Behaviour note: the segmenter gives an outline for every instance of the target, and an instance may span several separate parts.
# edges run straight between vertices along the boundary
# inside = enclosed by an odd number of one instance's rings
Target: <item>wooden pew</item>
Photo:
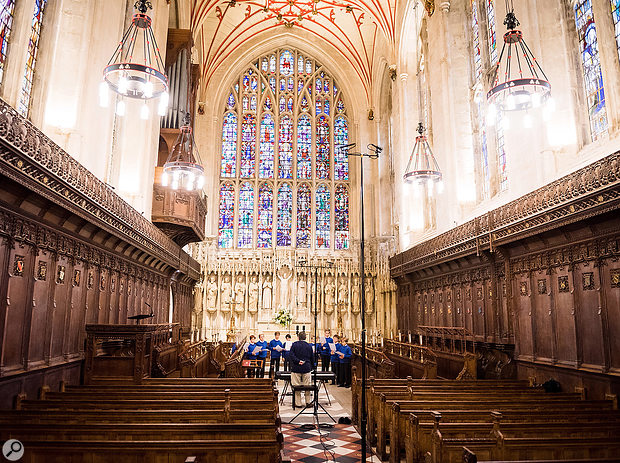
[[[620,463],[620,457],[616,457],[614,458],[600,458],[578,459],[571,458],[571,459],[536,460],[509,460],[512,463],[587,463]],[[463,463],[508,463],[508,460],[483,461],[478,460],[477,455],[466,447],[463,447]]]

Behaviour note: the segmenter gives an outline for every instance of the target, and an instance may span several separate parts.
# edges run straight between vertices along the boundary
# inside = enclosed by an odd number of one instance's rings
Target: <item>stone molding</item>
[[[475,254],[479,255],[483,251],[493,251],[494,247],[512,242],[620,208],[620,152],[616,152],[604,158],[517,199],[401,253],[396,255],[390,259],[390,275],[394,278],[450,260]]]
[[[5,149],[0,149],[0,173],[12,179],[53,202],[153,256],[186,274],[194,280],[198,280],[201,266],[162,232],[127,203],[108,186],[84,167],[8,104],[0,98],[0,144]]]

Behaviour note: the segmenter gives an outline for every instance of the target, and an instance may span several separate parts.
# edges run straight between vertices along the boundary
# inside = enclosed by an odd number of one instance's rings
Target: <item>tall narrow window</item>
[[[586,96],[588,108],[592,140],[594,141],[607,134],[608,124],[606,112],[603,79],[598,48],[597,33],[592,9],[591,0],[578,0],[574,6],[576,26],[579,38],[581,59],[582,63]]]
[[[259,192],[258,215],[258,226],[257,248],[270,248],[272,244],[273,205],[273,190],[271,184],[265,183],[261,185]]]
[[[302,115],[298,120],[297,143],[297,178],[302,179],[312,179],[312,163],[311,159],[312,141],[312,129],[310,119],[310,117],[306,115]]]
[[[310,189],[307,184],[301,184],[298,189],[297,196],[297,248],[309,248],[311,245],[311,212],[312,202]]]
[[[223,177],[235,177],[236,175],[237,134],[237,119],[236,114],[230,112],[225,115],[223,126],[222,149],[221,171],[220,176]]]
[[[342,146],[349,143],[348,132],[348,124],[346,118],[342,116],[338,116],[335,120],[334,125],[334,146],[335,144],[334,153],[334,174],[335,180],[348,180],[349,176],[348,167],[348,159],[347,152]]]
[[[39,45],[43,15],[47,0],[35,0],[35,4],[28,48],[28,51],[21,92],[18,103],[18,111],[22,116],[27,117],[29,112],[30,103],[36,62]]]
[[[232,183],[226,183],[221,186],[220,193],[219,218],[219,236],[218,243],[220,248],[233,248],[234,216],[235,192]]]
[[[8,49],[8,44],[12,26],[13,18],[13,13],[15,1],[13,0],[5,0],[0,3],[0,28],[0,84],[2,83],[5,63]]]
[[[261,124],[259,151],[260,155],[259,162],[259,178],[273,178],[274,168],[274,123],[273,116],[268,113],[263,116]]]
[[[254,188],[250,182],[244,182],[241,186],[239,197],[238,239],[238,248],[251,248],[252,244],[254,215]]]
[[[292,156],[293,148],[293,123],[291,118],[288,114],[280,118],[279,139],[278,150],[279,154],[278,161],[278,170],[280,179],[292,179],[293,160]]]
[[[478,138],[480,149],[480,163],[482,182],[482,197],[485,199],[489,197],[490,183],[490,177],[486,128],[484,114],[483,98],[482,65],[482,60],[479,15],[478,0],[472,0],[471,4],[472,8],[472,27],[474,66],[474,103],[476,106],[476,120],[478,128]],[[491,0],[484,0],[488,4]]]
[[[618,53],[620,59],[620,0],[611,0],[611,8],[614,25],[616,41]]]
[[[346,185],[341,184],[336,187],[335,196],[335,205],[334,209],[335,215],[335,249],[340,250],[347,249],[349,246],[349,195]]]
[[[222,207],[220,221],[227,225],[220,228],[222,247],[252,248],[259,249],[278,247],[317,249],[347,249],[349,234],[349,167],[346,152],[341,147],[350,141],[348,119],[345,103],[346,98],[336,81],[319,62],[297,50],[284,48],[256,57],[232,84],[225,96],[223,114],[220,174],[220,182],[233,188],[231,209]],[[336,196],[339,191],[338,240],[333,240],[332,204]],[[266,184],[265,179],[275,179]]]
[[[241,155],[241,178],[253,178],[255,170],[256,148],[256,123],[255,116],[251,114],[246,114],[243,119],[242,132]]]
[[[316,247],[319,249],[328,249],[330,246],[330,193],[328,188],[323,184],[318,187],[316,191]]]
[[[277,207],[277,246],[287,247],[291,245],[292,221],[293,199],[292,189],[288,183],[283,183],[278,192]]]
[[[487,15],[488,33],[488,38],[489,56],[491,65],[495,65],[498,60],[497,47],[496,24],[496,16],[495,9],[494,0],[484,0],[485,2]]]

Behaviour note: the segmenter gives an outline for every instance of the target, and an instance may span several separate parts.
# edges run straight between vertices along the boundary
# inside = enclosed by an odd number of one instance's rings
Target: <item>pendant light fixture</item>
[[[130,27],[126,31],[103,72],[103,81],[100,85],[99,90],[100,106],[108,107],[109,89],[121,96],[117,104],[116,111],[117,115],[123,115],[125,111],[124,97],[142,100],[146,103],[148,100],[159,98],[159,115],[165,115],[168,104],[168,79],[165,73],[165,67],[151,25],[153,20],[145,13],[153,7],[149,0],[137,0],[133,7],[138,11],[133,16]],[[149,113],[148,106],[144,105],[141,110],[141,118],[148,118]]]
[[[442,185],[442,173],[429,145],[423,124],[420,122],[417,129],[418,135],[404,175],[404,181],[408,183],[427,184],[430,193],[436,183],[440,189]]]
[[[185,112],[184,125],[180,127],[180,132],[176,140],[164,166],[161,181],[162,186],[166,187],[171,186],[172,189],[176,190],[180,188],[190,191],[196,190],[200,191],[204,185],[204,168],[197,161],[199,157],[194,139],[189,112]]]
[[[507,13],[504,23],[508,30],[503,36],[504,42],[500,56],[494,70],[492,87],[487,94],[488,105],[487,121],[488,125],[494,125],[498,112],[525,111],[545,105],[547,111],[553,109],[553,102],[551,96],[551,86],[542,68],[525,41],[521,30],[516,29],[520,24],[514,12],[513,0],[506,0],[506,9]],[[531,116],[527,114],[524,121],[525,126],[531,126]]]

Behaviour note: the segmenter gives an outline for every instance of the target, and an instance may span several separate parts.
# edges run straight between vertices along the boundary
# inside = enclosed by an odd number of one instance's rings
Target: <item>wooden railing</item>
[[[193,377],[195,378],[206,377],[208,373],[209,367],[210,352],[212,351],[212,343],[204,340],[187,345],[179,355],[179,367],[181,371],[181,377]]]
[[[389,339],[384,339],[384,352],[404,358],[421,364],[423,369],[422,378],[426,379],[437,378],[437,356],[430,348],[414,344],[400,342]]]
[[[368,369],[367,370],[367,377],[374,376],[377,378],[393,378],[395,373],[395,364],[381,351],[367,346],[365,350]],[[361,375],[360,359],[361,361],[361,346],[357,344],[349,344],[352,350],[355,355],[353,359],[353,366],[357,366],[357,373]]]
[[[470,331],[463,327],[453,327],[423,326],[422,325],[417,328],[416,338],[414,342],[418,341],[422,337],[421,345],[432,348],[433,350],[442,352],[464,354],[467,352],[476,353],[476,347],[474,337]]]

